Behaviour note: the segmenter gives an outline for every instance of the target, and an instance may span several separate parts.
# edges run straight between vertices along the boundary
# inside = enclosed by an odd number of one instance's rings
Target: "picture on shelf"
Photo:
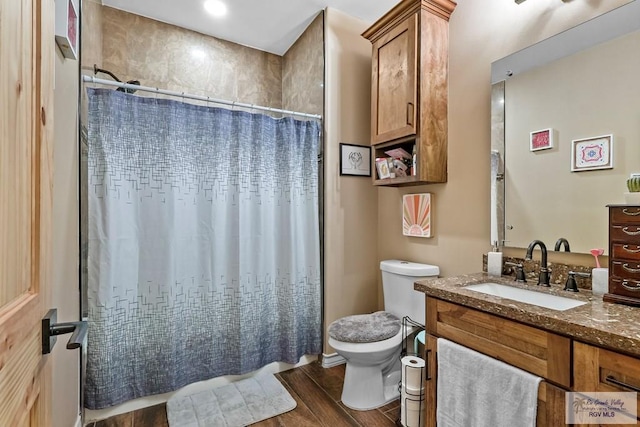
[[[381,179],[386,179],[391,178],[391,176],[388,164],[387,158],[377,158],[376,161],[376,167],[378,174],[378,178]]]
[[[416,161],[417,157],[416,152],[416,145],[411,143],[407,143],[400,146],[395,146],[392,148],[386,148],[377,152],[378,155],[385,155],[389,157],[378,157],[375,159],[378,179],[397,178],[404,178],[416,176],[417,166]],[[387,163],[385,168],[383,164],[384,160]]]

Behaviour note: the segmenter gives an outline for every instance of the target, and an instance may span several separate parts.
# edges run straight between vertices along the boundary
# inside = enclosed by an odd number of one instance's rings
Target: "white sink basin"
[[[586,304],[586,302],[560,296],[543,293],[535,291],[522,289],[506,285],[495,283],[482,283],[465,286],[464,288],[482,293],[526,303],[560,311],[566,310]]]

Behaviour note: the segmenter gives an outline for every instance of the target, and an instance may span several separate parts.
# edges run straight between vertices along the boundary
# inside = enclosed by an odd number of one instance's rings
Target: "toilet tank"
[[[424,293],[414,290],[414,281],[436,277],[439,275],[439,267],[434,265],[424,264],[398,260],[386,260],[380,262],[380,268],[382,272],[382,276],[384,303],[384,310],[393,314],[401,320],[404,316],[408,316],[413,320],[423,325],[425,324],[425,297]]]

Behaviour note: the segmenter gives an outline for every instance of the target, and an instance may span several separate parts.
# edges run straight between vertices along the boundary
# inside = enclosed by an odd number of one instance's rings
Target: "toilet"
[[[347,361],[341,401],[344,405],[355,410],[368,410],[380,407],[398,398],[401,375],[400,354],[404,338],[402,324],[403,317],[408,316],[414,321],[425,325],[425,299],[423,294],[414,290],[414,281],[438,276],[440,270],[437,266],[397,260],[385,260],[380,263],[382,275],[384,302],[384,310],[369,314],[348,316],[332,322],[328,329],[329,337],[328,344]],[[408,334],[413,331],[407,328],[404,332]]]

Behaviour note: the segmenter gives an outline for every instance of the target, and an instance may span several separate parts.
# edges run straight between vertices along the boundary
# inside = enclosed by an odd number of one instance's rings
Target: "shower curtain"
[[[96,410],[139,397],[172,391],[191,383],[223,375],[248,373],[274,361],[297,363],[302,355],[321,353],[321,295],[319,242],[318,175],[319,123],[189,104],[172,100],[141,97],[105,89],[88,89],[88,160],[89,191],[88,305],[89,321],[85,407]]]

